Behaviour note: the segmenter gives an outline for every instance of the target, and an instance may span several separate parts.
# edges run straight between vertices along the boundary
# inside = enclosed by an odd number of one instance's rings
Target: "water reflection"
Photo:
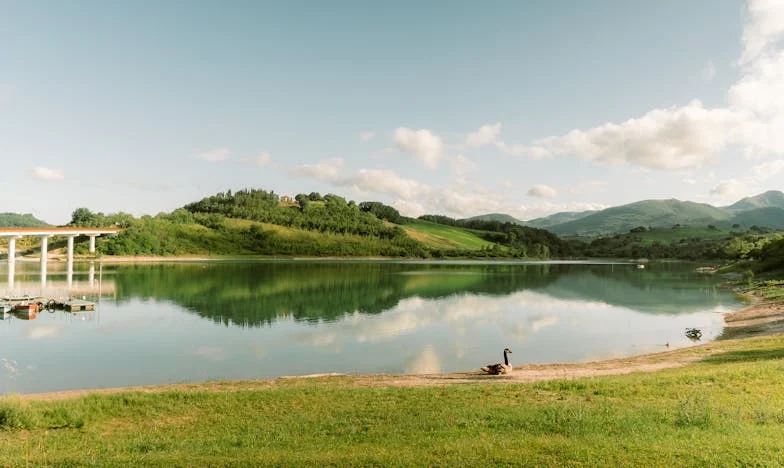
[[[723,302],[731,301],[727,292],[719,288],[715,277],[695,275],[691,268],[661,264],[639,271],[631,265],[544,264],[356,263],[332,263],[282,262],[278,263],[250,263],[147,265],[125,266],[115,278],[119,299],[148,298],[173,301],[199,316],[224,324],[253,327],[273,324],[277,320],[292,317],[297,321],[324,322],[335,321],[349,314],[379,314],[396,306],[407,298],[440,299],[455,295],[504,296],[526,290],[539,292],[545,297],[613,305],[645,313],[662,314],[677,314],[709,309]],[[483,314],[487,313],[486,306],[477,306]]]
[[[23,392],[238,378],[259,378],[328,372],[362,373],[383,372],[432,373],[470,370],[495,360],[506,345],[515,351],[513,364],[579,361],[624,356],[692,344],[683,330],[698,327],[707,341],[722,331],[723,318],[717,312],[735,307],[735,301],[711,276],[695,274],[689,265],[654,264],[641,271],[631,265],[587,264],[372,262],[245,262],[118,265],[50,262],[44,279],[37,264],[18,263],[9,288],[0,295],[41,294],[84,296],[99,303],[95,312],[42,311],[34,321],[8,320],[0,325],[0,341],[6,345],[0,370],[0,391]]]
[[[6,264],[7,288],[0,288],[0,297],[6,297],[30,295],[51,296],[85,296],[96,297],[115,294],[115,287],[113,278],[103,279],[102,274],[103,268],[101,262],[95,261],[77,263],[75,268],[74,262],[57,263],[51,264],[47,261],[35,262],[40,265],[40,270],[36,273],[32,263],[14,263]],[[96,278],[96,270],[99,270],[99,278]]]

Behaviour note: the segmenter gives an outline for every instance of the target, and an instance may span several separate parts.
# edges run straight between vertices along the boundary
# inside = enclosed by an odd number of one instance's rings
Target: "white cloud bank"
[[[575,129],[563,135],[546,137],[527,145],[508,144],[500,139],[500,124],[482,126],[479,131],[469,134],[469,138],[476,145],[494,143],[502,152],[536,158],[567,155],[604,163],[626,163],[656,170],[677,170],[702,167],[730,147],[740,147],[747,156],[764,156],[784,154],[784,8],[784,3],[779,0],[748,0],[749,15],[742,36],[743,52],[739,62],[742,77],[728,90],[726,107],[707,108],[698,100],[693,100],[686,105],[652,110],[641,116],[618,123],[610,122],[587,130]],[[705,79],[712,79],[715,74],[715,66],[710,62],[703,71]]]
[[[466,144],[471,147],[479,147],[493,143],[498,139],[502,128],[502,123],[498,122],[494,124],[487,124],[482,126],[475,132],[469,133],[466,138]]]
[[[443,142],[439,136],[425,129],[415,130],[402,127],[395,130],[394,135],[394,143],[400,150],[413,156],[426,167],[432,169],[436,168],[442,156],[443,150]]]
[[[36,166],[29,172],[32,177],[38,180],[47,182],[64,180],[65,177],[62,171],[58,169],[54,169],[42,166]]]
[[[536,184],[532,188],[528,190],[527,195],[542,198],[551,198],[557,196],[557,191],[551,187],[541,184]]]

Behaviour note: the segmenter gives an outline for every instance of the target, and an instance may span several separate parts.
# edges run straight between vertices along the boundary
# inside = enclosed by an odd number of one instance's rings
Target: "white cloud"
[[[715,65],[712,61],[708,61],[703,67],[701,73],[703,79],[709,82],[713,80],[716,75],[716,69]]]
[[[466,144],[471,147],[479,147],[490,144],[495,142],[500,134],[502,127],[502,123],[498,122],[494,124],[487,124],[483,125],[475,132],[469,133],[466,138]]]
[[[195,156],[196,158],[204,161],[215,162],[219,162],[227,160],[230,156],[231,151],[227,148],[218,148],[206,152],[200,153]]]
[[[371,140],[376,137],[376,132],[372,131],[368,131],[360,133],[359,137],[361,141],[366,142],[370,141]]]
[[[742,40],[744,46],[744,50],[739,62],[743,64],[751,63],[762,55],[779,41],[784,33],[784,4],[779,0],[748,0],[749,20],[744,28]]]
[[[755,165],[751,168],[747,176],[738,178],[733,178],[722,181],[710,190],[710,194],[719,197],[725,201],[755,194],[763,191],[762,185],[783,172],[784,172],[784,159],[779,159]]]
[[[534,142],[533,146],[524,150],[533,157],[564,155],[573,155],[590,160],[613,163],[625,162],[652,169],[671,170],[699,167],[710,160],[728,145],[732,131],[738,124],[739,116],[727,109],[705,109],[700,101],[694,100],[686,106],[673,108],[652,110],[640,118],[628,120],[619,124],[609,123],[587,130],[573,130],[564,136],[544,138]]]
[[[763,182],[781,173],[784,169],[784,159],[779,159],[760,164],[751,168],[751,176],[755,182]]]
[[[395,130],[394,135],[394,141],[397,147],[401,150],[412,155],[426,167],[432,169],[437,166],[442,156],[443,147],[443,143],[440,137],[425,129],[415,130],[401,127]]]
[[[713,187],[710,192],[713,195],[717,195],[721,197],[728,198],[733,197],[739,197],[743,192],[746,186],[741,182],[735,179],[729,179],[719,183],[719,184]]]
[[[65,179],[64,175],[62,171],[58,169],[54,169],[41,166],[37,166],[30,170],[30,175],[34,178],[38,180],[45,181],[60,181]]]
[[[558,156],[574,156],[593,161],[609,163],[626,163],[656,170],[679,170],[700,167],[711,161],[730,146],[739,146],[747,156],[764,156],[784,153],[784,18],[784,3],[779,0],[748,0],[749,18],[745,25],[742,40],[744,48],[740,59],[741,77],[728,91],[726,107],[705,108],[700,101],[694,100],[684,106],[652,110],[638,118],[632,118],[620,123],[607,123],[587,130],[575,129],[563,135],[542,138],[529,145],[509,144],[500,140],[495,141],[497,147],[505,153],[536,158]],[[703,71],[705,78],[710,80],[715,74],[715,66],[709,62]]]
[[[453,171],[458,174],[463,175],[475,171],[478,165],[463,155],[459,154],[449,159]]]
[[[314,164],[304,164],[297,166],[292,169],[292,173],[299,175],[325,181],[332,182],[339,176],[343,163],[343,158],[334,158],[329,160],[324,161]]]
[[[551,187],[543,184],[537,184],[527,191],[527,195],[542,198],[551,198],[557,196],[557,191]]]
[[[239,161],[247,164],[259,166],[264,166],[268,164],[271,160],[271,156],[267,151],[263,151],[256,156],[251,158],[244,158]]]

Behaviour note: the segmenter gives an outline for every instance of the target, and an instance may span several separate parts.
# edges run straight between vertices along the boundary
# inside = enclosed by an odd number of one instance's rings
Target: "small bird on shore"
[[[488,374],[496,375],[501,374],[506,374],[512,372],[513,366],[509,363],[508,354],[511,354],[513,352],[508,348],[503,349],[504,363],[493,363],[481,368],[482,371]]]

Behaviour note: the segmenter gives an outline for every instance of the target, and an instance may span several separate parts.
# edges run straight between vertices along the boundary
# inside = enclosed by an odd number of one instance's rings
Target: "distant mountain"
[[[784,209],[784,194],[780,191],[771,190],[755,196],[744,198],[733,204],[724,208],[733,211],[742,211],[753,210],[759,208],[775,207]]]
[[[551,226],[547,229],[560,235],[597,236],[626,232],[637,226],[670,227],[675,224],[708,224],[728,221],[734,216],[729,211],[706,204],[671,199],[669,200],[647,200],[602,210],[579,219]]]
[[[5,213],[0,213],[0,227],[46,227],[51,225],[43,221],[36,218],[31,214]]]
[[[763,207],[739,212],[727,223],[732,224],[738,224],[747,228],[753,226],[757,226],[778,229],[784,229],[784,209],[776,207]]]
[[[587,210],[589,211],[573,212],[561,212],[548,216],[534,219],[524,222],[525,225],[532,227],[543,229],[547,229],[553,226],[584,218],[597,212],[597,210]]]
[[[664,200],[645,200],[599,211],[561,212],[549,216],[523,221],[506,214],[496,213],[478,216],[468,219],[509,222],[550,231],[561,236],[582,236],[593,237],[624,233],[638,226],[651,227],[671,227],[676,224],[693,226],[713,224],[717,226],[729,227],[736,223],[745,228],[756,226],[777,229],[784,229],[784,192],[772,190],[755,196],[744,198],[731,205],[723,207],[674,199]]]
[[[486,214],[472,217],[464,219],[463,221],[497,221],[503,223],[507,222],[516,224],[525,225],[526,223],[512,216],[507,214],[497,213],[489,213],[491,214]]]

